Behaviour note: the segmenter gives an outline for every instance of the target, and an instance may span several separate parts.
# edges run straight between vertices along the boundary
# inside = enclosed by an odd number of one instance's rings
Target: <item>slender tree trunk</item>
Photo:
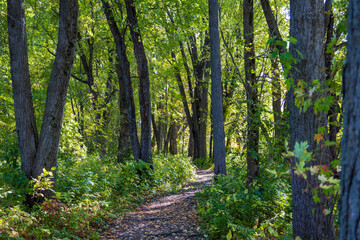
[[[360,178],[360,126],[360,64],[360,2],[355,0],[350,0],[349,5],[348,26],[347,24],[348,32],[347,57],[344,72],[343,84],[344,96],[344,124],[342,144],[341,179],[340,221],[340,240],[358,239],[360,235],[360,188],[358,179]]]
[[[16,126],[21,159],[21,169],[29,179],[34,176],[32,172],[38,144],[38,135],[34,112],[29,73],[26,30],[26,26],[24,4],[24,0],[7,0],[8,25],[10,60],[13,93],[15,114]]]
[[[317,79],[324,84],[325,77],[324,70],[325,66],[324,51],[324,0],[309,0],[303,1],[300,5],[299,1],[290,0],[290,35],[298,40],[296,43],[289,46],[293,56],[300,60],[295,64],[291,70],[291,76],[294,80],[294,87],[301,81],[305,81],[309,87],[313,80]],[[295,239],[298,235],[301,239],[312,239],[316,240],[325,239],[335,239],[335,234],[332,214],[324,215],[324,209],[332,209],[333,205],[333,199],[319,192],[321,203],[315,203],[313,199],[312,186],[318,186],[317,176],[309,174],[306,180],[295,174],[294,169],[297,160],[293,159],[292,166],[293,222],[293,235]],[[313,155],[314,159],[306,164],[307,167],[314,165],[330,165],[329,148],[314,141],[314,137],[317,132],[319,127],[327,127],[327,117],[325,113],[321,113],[315,114],[313,106],[309,107],[305,112],[300,110],[295,104],[294,88],[290,88],[288,103],[290,127],[290,149],[293,150],[296,142],[300,142],[307,141],[309,145],[308,151],[314,151]],[[324,92],[321,96],[317,95],[313,96],[314,102],[316,98],[323,97]],[[303,60],[296,51],[300,51],[303,55]],[[327,139],[325,131],[323,138]]]
[[[170,154],[175,155],[178,153],[177,146],[177,140],[179,128],[179,126],[174,120],[170,127],[169,132],[169,141],[170,145],[169,150]]]
[[[259,160],[258,156],[259,140],[259,130],[260,116],[258,110],[259,101],[258,98],[257,82],[255,68],[255,59],[254,36],[254,23],[253,16],[254,18],[253,7],[253,0],[244,0],[243,5],[244,38],[245,40],[244,56],[245,60],[245,86],[247,98],[247,140],[246,144],[247,154],[247,173],[248,183],[252,182],[254,178],[259,175]]]
[[[222,80],[220,46],[218,15],[219,11],[218,0],[209,0],[209,28],[210,38],[211,60],[211,106],[212,114],[214,145],[214,175],[222,174],[226,175],[225,148],[225,143],[224,122],[223,117],[222,84]]]
[[[150,82],[149,77],[148,64],[141,36],[140,31],[137,20],[136,11],[134,4],[134,0],[125,0],[128,21],[129,23],[131,36],[133,41],[135,57],[137,61],[140,81],[139,94],[140,109],[141,119],[141,141],[140,156],[141,160],[147,162],[151,162],[151,110],[150,87]]]
[[[124,28],[121,34],[112,13],[111,8],[107,1],[102,0],[104,10],[107,20],[109,26],[115,41],[118,58],[120,67],[121,77],[125,91],[127,110],[128,108],[127,118],[129,125],[132,150],[134,159],[137,161],[140,156],[140,146],[137,131],[136,121],[135,106],[134,102],[132,85],[130,75],[130,67],[128,59],[126,54],[125,37],[125,30]],[[122,9],[119,11],[122,12]],[[121,83],[119,82],[120,87]]]
[[[119,58],[116,58],[116,60],[115,67],[118,79],[119,91],[119,96],[118,103],[119,101],[120,121],[120,129],[118,143],[118,162],[120,162],[126,157],[130,154],[131,155],[132,144],[131,143],[131,136],[129,120],[128,116],[130,115],[129,112],[128,102],[125,85],[121,68],[121,64],[119,62]],[[135,131],[136,135],[137,137],[137,131],[136,133]],[[133,103],[133,98],[132,101]]]

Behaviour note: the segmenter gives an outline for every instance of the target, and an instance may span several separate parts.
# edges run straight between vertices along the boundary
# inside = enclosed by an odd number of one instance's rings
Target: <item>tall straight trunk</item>
[[[135,106],[134,102],[132,84],[130,76],[130,65],[126,54],[125,37],[125,28],[121,33],[116,23],[112,13],[111,8],[108,2],[104,0],[102,0],[103,5],[108,24],[114,38],[116,46],[116,50],[119,62],[120,67],[119,72],[121,72],[121,78],[118,79],[124,82],[119,84],[123,84],[125,91],[127,110],[128,108],[127,118],[130,130],[130,136],[133,156],[135,160],[138,160],[140,156],[140,146],[137,131],[136,121]]]
[[[259,132],[260,116],[258,112],[258,106],[259,102],[258,97],[257,82],[255,68],[255,59],[254,36],[254,23],[253,0],[244,0],[243,5],[243,13],[244,33],[245,45],[244,49],[245,67],[245,85],[247,100],[247,140],[246,144],[247,154],[247,176],[249,184],[253,179],[259,175],[259,160],[258,156],[259,142]]]
[[[342,144],[341,179],[340,221],[340,240],[353,239],[358,239],[360,235],[360,188],[358,179],[360,178],[360,121],[360,59],[360,5],[359,1],[354,0],[350,0],[349,6],[348,25],[348,35],[347,54],[343,80],[344,100],[344,123]]]
[[[77,0],[60,0],[59,21],[59,30],[55,61],[53,66],[47,91],[47,95],[44,113],[36,156],[33,174],[35,176],[39,176],[45,167],[48,171],[53,167],[57,167],[58,148],[59,144],[64,109],[68,86],[75,54],[77,34],[78,2]]]
[[[301,81],[305,81],[309,87],[316,78],[323,84],[325,79],[324,36],[324,0],[306,0],[299,4],[300,1],[290,0],[290,35],[298,40],[296,43],[289,46],[293,56],[299,60],[291,70],[291,76],[294,80],[294,87]],[[293,158],[292,165],[292,188],[293,210],[293,235],[295,239],[298,235],[301,239],[335,239],[335,234],[332,214],[324,215],[324,209],[332,209],[334,203],[332,198],[319,193],[321,203],[315,203],[313,199],[312,186],[318,186],[317,176],[309,174],[306,180],[295,174],[294,170],[297,160]],[[307,163],[307,167],[314,165],[325,165],[330,166],[331,159],[328,158],[330,152],[328,147],[314,141],[314,137],[317,132],[319,127],[327,127],[327,114],[320,112],[316,114],[312,105],[305,112],[300,110],[295,104],[294,88],[291,88],[288,95],[288,103],[290,127],[290,149],[293,150],[296,142],[302,142],[307,141],[309,145],[308,151],[314,151],[313,156],[314,160]],[[314,102],[316,98],[323,97],[324,92],[321,96],[317,95],[313,96]],[[301,52],[304,58],[300,57],[297,51]],[[325,131],[323,138],[328,139]]]
[[[211,104],[212,116],[213,128],[212,126],[214,141],[214,175],[222,174],[226,175],[225,148],[225,138],[224,127],[222,94],[222,80],[220,46],[218,15],[219,11],[218,0],[209,0],[209,25],[211,57]]]
[[[177,121],[173,121],[169,129],[169,150],[170,154],[175,155],[178,153],[177,146],[177,140],[179,128],[179,125],[175,122]]]
[[[33,176],[32,172],[38,144],[38,135],[34,112],[29,73],[26,30],[25,13],[23,0],[7,0],[8,26],[11,73],[16,125],[21,159],[21,169],[30,180]]]
[[[134,4],[134,0],[125,0],[126,8],[127,12],[127,16],[130,28],[130,32],[134,48],[135,57],[137,61],[140,81],[139,94],[141,121],[140,159],[146,162],[151,162],[151,108],[150,89],[150,85],[148,65],[144,47],[141,36],[140,31],[137,20],[136,11]]]
[[[123,76],[121,68],[119,61],[119,58],[116,58],[116,61],[115,66],[118,79],[119,91],[119,99],[118,99],[120,115],[120,127],[118,143],[118,162],[122,162],[123,158],[129,155],[129,152],[131,155],[131,139],[130,126],[128,118],[129,114],[129,110],[127,102],[128,102],[127,98],[126,89],[124,83]]]

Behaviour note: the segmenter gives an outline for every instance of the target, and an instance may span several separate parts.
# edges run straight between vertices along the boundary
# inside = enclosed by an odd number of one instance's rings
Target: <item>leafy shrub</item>
[[[166,156],[161,154],[154,156],[153,160],[154,166],[154,177],[153,181],[158,190],[169,190],[171,191],[180,189],[184,185],[190,181],[194,179],[196,170],[189,157],[168,155]]]
[[[170,156],[156,155],[153,159],[153,170],[148,163],[136,162],[130,159],[124,163],[118,163],[115,158],[100,157],[96,155],[89,155],[85,158],[80,158],[79,155],[61,154],[58,165],[55,199],[47,199],[40,205],[36,205],[31,209],[27,209],[22,203],[25,199],[26,194],[41,195],[42,191],[52,188],[50,172],[45,172],[38,178],[31,181],[33,187],[20,169],[9,164],[0,163],[0,239],[14,238],[19,239],[99,239],[99,229],[106,227],[105,219],[116,218],[121,213],[134,207],[146,197],[157,191],[168,191],[177,189],[192,179],[195,175],[195,169],[189,158],[178,156]],[[149,174],[139,175],[139,171],[145,171]]]
[[[204,157],[202,158],[198,158],[193,160],[193,164],[197,167],[201,169],[208,169],[213,167],[214,165],[213,160],[212,158]]]
[[[268,239],[291,235],[291,211],[289,199],[290,190],[285,187],[281,180],[281,176],[275,177],[268,173],[264,172],[262,173],[264,177],[253,182],[249,187],[245,185],[246,179],[244,173],[240,171],[235,174],[230,170],[230,174],[226,176],[220,176],[216,184],[204,188],[203,192],[197,194],[200,218],[205,224],[204,229],[207,229],[209,236],[214,239]]]

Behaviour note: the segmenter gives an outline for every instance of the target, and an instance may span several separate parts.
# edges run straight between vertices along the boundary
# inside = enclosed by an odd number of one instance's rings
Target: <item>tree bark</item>
[[[211,60],[211,104],[212,116],[213,128],[212,126],[214,141],[214,175],[222,174],[226,175],[225,148],[225,138],[224,127],[222,94],[222,80],[220,46],[218,15],[219,11],[218,0],[209,0],[209,24]]]
[[[22,157],[22,169],[29,178],[35,178],[43,172],[43,168],[50,171],[52,167],[57,167],[57,162],[58,148],[64,107],[65,103],[67,90],[76,48],[77,23],[78,11],[78,4],[77,0],[61,0],[59,14],[59,31],[57,49],[54,63],[47,92],[47,96],[40,137],[38,140],[33,107],[32,103],[26,43],[26,34],[24,5],[23,1],[14,1],[8,0],[8,6],[9,46],[10,50],[11,72],[13,80],[13,87],[17,128],[19,136],[19,145]],[[49,197],[52,193],[48,191],[44,193],[45,197]],[[56,176],[56,171],[54,171],[53,179],[55,182]]]
[[[137,61],[140,81],[139,94],[140,109],[141,119],[141,136],[140,159],[146,162],[151,162],[151,110],[150,87],[149,72],[148,68],[148,64],[137,20],[136,11],[134,4],[134,0],[125,0],[126,8],[127,12],[127,16],[130,28],[130,32],[134,48],[135,57]]]
[[[29,179],[34,176],[32,172],[38,144],[38,134],[36,124],[31,90],[31,86],[29,74],[26,29],[25,13],[23,0],[7,0],[8,26],[11,73],[16,125],[21,159],[21,169]]]
[[[120,87],[122,83],[125,89],[126,103],[128,111],[127,118],[130,130],[130,136],[133,156],[136,161],[140,158],[140,146],[137,131],[136,121],[135,106],[134,102],[132,85],[130,75],[130,67],[128,59],[126,53],[126,48],[124,39],[125,37],[125,29],[121,33],[116,23],[111,10],[110,6],[108,2],[104,0],[102,0],[103,5],[108,24],[113,36],[115,41],[117,54],[118,56],[121,75],[121,80],[123,83],[118,82]]]
[[[347,54],[343,80],[344,102],[344,123],[342,144],[341,179],[340,221],[340,239],[344,240],[351,239],[358,239],[360,235],[360,189],[358,180],[360,177],[360,121],[360,59],[360,5],[359,1],[354,0],[350,0],[349,5],[349,11],[347,27],[348,29],[348,35]]]
[[[307,0],[302,2],[290,0],[290,35],[298,41],[294,44],[290,44],[290,50],[293,56],[300,60],[293,67],[290,72],[296,86],[301,81],[305,81],[309,87],[313,80],[317,79],[324,84],[325,77],[324,70],[325,66],[324,51],[324,2],[321,0]],[[298,235],[301,239],[335,239],[335,234],[332,214],[325,215],[323,212],[325,208],[332,209],[333,203],[331,198],[319,192],[321,203],[315,203],[313,199],[312,186],[318,186],[317,176],[309,174],[307,180],[295,174],[293,170],[297,162],[293,158],[292,165],[293,221],[293,235],[295,239]],[[325,113],[321,113],[315,114],[313,106],[309,107],[305,112],[300,110],[295,104],[294,88],[291,88],[288,96],[288,103],[290,127],[290,149],[293,150],[296,142],[302,142],[307,141],[309,145],[308,151],[314,151],[313,156],[315,160],[307,162],[306,166],[319,165],[330,165],[329,158],[329,148],[315,142],[314,137],[320,126],[327,126],[327,117]],[[302,52],[304,59],[300,57],[297,51]],[[312,102],[317,98],[322,96],[313,96]],[[323,139],[327,139],[326,132]]]
[[[244,56],[245,60],[245,85],[247,100],[247,140],[246,144],[247,154],[247,178],[248,183],[252,182],[254,178],[259,175],[259,160],[258,156],[259,140],[259,131],[260,115],[258,111],[258,106],[259,102],[258,98],[257,81],[255,69],[255,59],[254,36],[254,23],[253,0],[244,0],[243,5],[244,38],[245,40]]]
[[[124,158],[131,154],[132,145],[131,142],[131,136],[129,120],[129,111],[128,102],[132,102],[127,99],[128,95],[125,86],[120,62],[118,57],[116,60],[115,67],[118,79],[119,91],[119,96],[118,103],[119,101],[120,121],[120,129],[118,143],[118,162],[121,162]],[[137,132],[135,132],[136,136],[137,138]],[[133,97],[132,100],[133,103]],[[136,126],[135,129],[136,131]]]
[[[33,176],[39,176],[45,167],[48,171],[53,167],[57,167],[57,163],[58,149],[64,109],[66,98],[67,90],[71,73],[74,58],[75,54],[77,35],[78,1],[76,0],[60,0],[59,21],[59,32],[55,60],[52,70],[48,87],[44,114],[35,162]],[[56,177],[56,170],[54,173],[54,180]]]

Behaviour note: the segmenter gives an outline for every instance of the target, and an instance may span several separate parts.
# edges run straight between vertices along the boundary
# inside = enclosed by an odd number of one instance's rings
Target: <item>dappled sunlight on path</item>
[[[195,193],[201,190],[203,186],[211,184],[213,173],[211,170],[197,170],[197,180],[187,185],[179,192],[159,197],[150,201],[144,203],[134,211],[127,214],[122,218],[117,220],[112,228],[105,232],[101,238],[102,239],[127,239],[131,240],[152,239],[204,239],[204,237],[200,230],[199,225],[198,217],[196,214],[196,208]]]

